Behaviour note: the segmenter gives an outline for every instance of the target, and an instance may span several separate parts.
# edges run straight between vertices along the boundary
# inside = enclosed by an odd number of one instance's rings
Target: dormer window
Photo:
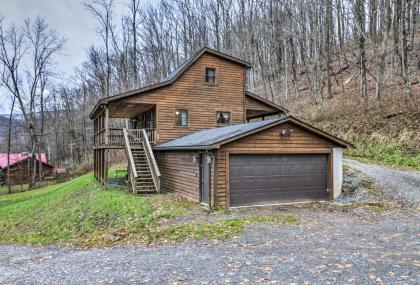
[[[216,85],[216,68],[206,67],[205,70],[205,83],[209,84],[210,85]]]

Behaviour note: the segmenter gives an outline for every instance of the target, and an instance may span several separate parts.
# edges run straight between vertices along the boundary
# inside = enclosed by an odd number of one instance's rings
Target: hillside
[[[368,78],[368,108],[364,109],[364,100],[360,96],[356,70],[350,68],[336,76],[333,86],[333,98],[324,98],[323,106],[309,94],[307,90],[300,92],[297,98],[287,100],[283,103],[294,115],[314,124],[318,127],[348,140],[354,144],[357,148],[347,151],[347,155],[363,158],[390,165],[419,169],[420,165],[420,96],[419,71],[413,66],[412,94],[413,98],[408,100],[404,94],[405,90],[402,80],[395,74],[388,72],[385,76],[382,101],[378,102],[375,98],[375,83],[372,78]],[[337,83],[346,81],[347,85],[342,89]]]

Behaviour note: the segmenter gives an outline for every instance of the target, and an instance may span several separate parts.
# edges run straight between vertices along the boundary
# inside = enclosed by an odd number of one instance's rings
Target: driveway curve
[[[359,171],[375,180],[377,186],[378,186],[389,196],[398,198],[402,197],[409,201],[416,203],[420,203],[420,171],[416,171],[397,169],[372,164],[364,163],[349,159],[344,159],[344,164],[351,168]]]

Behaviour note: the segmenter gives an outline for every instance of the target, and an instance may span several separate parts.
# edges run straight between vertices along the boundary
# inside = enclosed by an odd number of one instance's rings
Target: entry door
[[[205,204],[209,204],[209,180],[210,162],[210,158],[208,154],[204,154],[202,155],[201,164],[201,202]]]

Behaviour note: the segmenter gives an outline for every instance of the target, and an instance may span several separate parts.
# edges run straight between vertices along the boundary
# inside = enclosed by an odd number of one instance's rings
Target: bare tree
[[[11,143],[11,137],[13,118],[13,114],[16,97],[13,96],[12,101],[8,123],[8,130],[7,149],[7,175],[8,193],[10,194],[12,193],[10,175],[10,163]]]
[[[39,131],[36,120],[39,102],[42,78],[46,78],[53,75],[52,69],[54,57],[61,51],[64,43],[64,39],[60,38],[54,30],[49,29],[47,23],[41,18],[36,18],[36,21],[25,20],[25,25],[20,32],[14,25],[9,30],[5,31],[2,25],[0,28],[0,61],[3,66],[2,79],[3,83],[16,99],[20,110],[26,123],[26,127],[30,138],[31,165],[33,170],[29,185],[30,189],[34,185],[36,173],[36,150],[38,142]],[[26,51],[31,67],[27,69],[22,67],[20,63]]]
[[[366,64],[366,58],[365,43],[366,39],[365,24],[365,4],[363,0],[355,0],[354,5],[354,10],[356,21],[357,33],[358,51],[358,55],[359,59],[358,60],[360,81],[361,95],[364,100],[364,108],[367,109],[368,101],[367,87]]]
[[[113,31],[112,17],[113,9],[113,0],[92,0],[85,3],[86,8],[97,18],[99,25],[98,32],[102,38],[105,48],[106,70],[105,92],[102,96],[106,97],[110,96],[110,89],[111,69],[110,48],[111,38]]]

